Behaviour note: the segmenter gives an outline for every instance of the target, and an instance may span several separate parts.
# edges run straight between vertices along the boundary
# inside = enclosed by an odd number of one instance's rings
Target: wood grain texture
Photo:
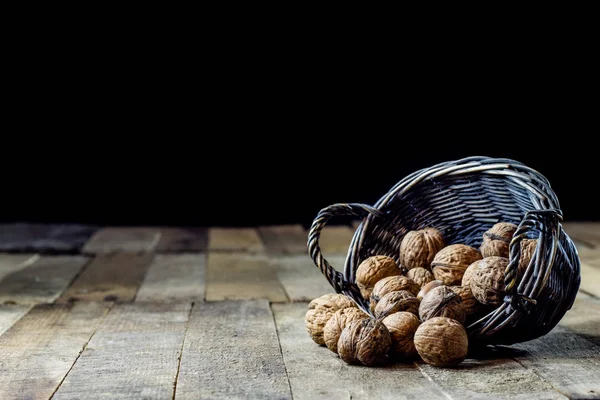
[[[413,399],[448,399],[448,396],[419,371],[414,364],[400,364],[384,367],[371,368],[348,365],[326,347],[318,345],[311,340],[305,328],[304,316],[307,310],[307,303],[289,303],[272,305],[286,369],[295,400],[308,399],[312,400],[323,399],[396,399],[400,398]]]
[[[587,263],[582,261],[581,264],[581,279],[580,290],[582,290],[589,294],[593,295],[600,298],[600,268],[596,268],[592,266]]]
[[[309,257],[308,255],[298,255],[294,256],[273,256],[270,260],[271,265],[275,268],[278,278],[285,290],[290,300],[294,302],[301,301],[310,301],[327,293],[335,293],[334,289]],[[343,266],[345,258],[339,255],[329,257],[328,260],[334,267],[343,270]]]
[[[291,394],[278,342],[272,314],[267,300],[257,300],[255,301],[230,301],[214,303],[201,303],[194,307],[189,323],[182,356],[175,398],[179,400],[207,398],[214,399],[291,399]]]
[[[237,300],[268,299],[275,302],[284,302],[288,300],[285,292],[277,277],[277,272],[274,266],[269,263],[266,255],[235,253],[208,253],[206,296],[206,301]]]
[[[49,399],[65,376],[104,317],[106,310],[103,304],[93,303],[86,304],[38,305],[16,323],[0,337],[0,399]]]
[[[205,272],[206,258],[205,254],[164,254],[156,255],[147,272],[145,278],[140,287],[135,299],[136,302],[145,302],[149,301],[166,302],[179,301],[198,302],[204,300],[205,286]]]
[[[32,305],[0,305],[0,336],[7,330],[31,309]],[[1,361],[1,354],[0,359]]]
[[[0,224],[0,251],[16,252],[21,253],[26,252],[30,252],[46,254],[77,254],[85,243],[98,228],[93,226],[74,224],[42,224],[20,223]]]
[[[0,254],[0,281],[2,281],[5,277],[10,276],[14,273],[23,269],[32,264],[39,259],[39,255],[25,254]]]
[[[585,399],[599,399],[600,390],[600,347],[588,340],[572,332],[561,326],[557,326],[548,334],[540,338],[527,342],[516,344],[512,347],[525,351],[520,355],[516,356],[517,361],[533,371],[559,391],[570,398]]]
[[[533,399],[568,399],[564,395],[555,390],[549,383],[544,381],[532,371],[526,368],[510,357],[514,353],[509,350],[503,349],[499,351],[491,351],[486,355],[481,355],[477,358],[468,358],[454,368],[441,368],[428,365],[422,362],[417,363],[424,374],[429,377],[446,393],[453,399],[520,399],[524,400]]]
[[[52,302],[58,298],[67,288],[69,284],[83,267],[89,262],[89,258],[82,256],[53,256],[47,255],[37,259],[32,264],[5,277],[0,283],[0,304],[8,302],[12,303],[25,304],[47,303]]]
[[[264,246],[256,229],[252,228],[209,228],[209,251],[230,251],[256,253],[265,251]]]
[[[600,247],[600,222],[566,222],[562,224],[565,231],[573,241],[579,242],[584,244],[590,247]]]
[[[322,230],[319,242],[323,255],[327,258],[333,254],[347,254],[354,232],[351,228],[345,225],[328,225]]]
[[[148,253],[112,253],[110,254],[99,254],[72,284],[57,302],[82,301],[129,301],[133,300],[151,262],[154,254]]]
[[[599,346],[600,346],[600,299],[588,296],[580,292],[578,295],[572,308],[568,311],[560,322],[560,326],[565,327]]]
[[[172,399],[179,359],[190,309],[190,303],[146,304],[118,304],[113,307],[60,387],[53,399],[78,399],[88,396],[95,399]]]
[[[84,246],[82,252],[90,254],[97,254],[110,253],[119,251],[126,252],[149,252],[154,250],[160,241],[161,235],[159,228],[136,227],[108,227],[97,231]]]
[[[189,228],[167,227],[159,229],[161,236],[156,248],[156,252],[163,253],[168,253],[173,252],[177,253],[184,252],[204,252],[208,247],[208,229],[199,227]]]
[[[307,231],[300,225],[286,225],[282,226],[267,226],[259,227],[258,231],[267,251],[271,254],[308,254],[307,245]]]

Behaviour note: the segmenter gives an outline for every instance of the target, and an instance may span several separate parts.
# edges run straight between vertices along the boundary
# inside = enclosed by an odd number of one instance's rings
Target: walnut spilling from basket
[[[419,358],[432,366],[451,367],[460,364],[467,356],[468,338],[465,326],[481,318],[503,302],[504,294],[504,274],[509,261],[509,244],[517,226],[511,223],[499,222],[483,234],[482,244],[478,249],[462,244],[447,245],[443,236],[437,229],[429,228],[408,232],[402,240],[397,264],[392,257],[381,255],[368,258],[359,265],[356,272],[356,283],[363,297],[370,300],[370,315],[359,309],[353,301],[341,294],[327,294],[310,302],[305,318],[308,333],[315,343],[326,346],[348,364],[375,366],[391,362],[405,362]],[[535,239],[523,239],[518,273],[523,275],[537,244]]]

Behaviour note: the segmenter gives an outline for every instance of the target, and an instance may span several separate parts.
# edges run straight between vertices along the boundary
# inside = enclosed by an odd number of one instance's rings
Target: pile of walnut
[[[368,258],[359,265],[356,272],[356,283],[365,299],[369,299],[371,316],[363,311],[349,298],[340,294],[327,294],[310,302],[305,318],[307,330],[314,342],[325,345],[347,363],[374,366],[393,361],[409,361],[419,357],[428,364],[441,367],[457,366],[467,357],[468,339],[465,326],[481,318],[503,302],[504,294],[504,273],[509,261],[509,244],[517,227],[515,224],[500,222],[484,233],[482,245],[478,249],[462,244],[447,245],[442,234],[434,227],[408,232],[402,240],[397,264],[391,257],[380,255]],[[537,244],[535,239],[523,239],[521,246],[521,258],[519,264],[519,275],[524,274]]]

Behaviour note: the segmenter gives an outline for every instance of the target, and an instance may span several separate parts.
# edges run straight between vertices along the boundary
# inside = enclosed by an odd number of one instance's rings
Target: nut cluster
[[[325,345],[347,363],[374,366],[396,361],[409,361],[418,358],[433,366],[450,367],[458,365],[466,358],[469,344],[466,326],[483,317],[504,301],[505,291],[504,279],[509,261],[509,250],[517,225],[501,221],[489,228],[481,237],[482,241],[478,248],[462,243],[448,243],[440,231],[432,227],[407,232],[401,241],[398,255],[377,255],[362,260],[356,271],[356,284],[362,296],[369,304],[368,309],[362,310],[353,301],[341,294],[328,294],[315,299],[309,304],[305,319],[308,333],[317,344]],[[536,254],[537,240],[523,238],[520,242],[520,256],[516,279],[522,279]]]

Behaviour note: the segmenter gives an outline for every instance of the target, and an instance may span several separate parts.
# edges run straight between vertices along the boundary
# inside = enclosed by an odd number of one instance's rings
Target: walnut
[[[414,281],[421,287],[430,282],[434,280],[433,274],[428,270],[424,268],[420,267],[415,268],[411,269],[406,273],[406,276]]]
[[[310,336],[314,342],[321,345],[325,344],[323,336],[323,330],[327,322],[337,310],[350,307],[357,307],[355,303],[349,298],[341,294],[327,294],[311,301],[308,306],[308,310],[305,315],[306,328]]]
[[[384,278],[376,283],[370,297],[370,310],[373,314],[378,301],[386,294],[395,291],[407,290],[414,295],[416,295],[420,289],[418,284],[408,277],[400,275],[401,276],[393,276]]]
[[[434,317],[422,323],[417,329],[414,336],[414,342],[416,350],[422,359],[428,364],[441,367],[450,367],[460,364],[466,357],[468,349],[468,337],[465,329],[462,324],[452,319],[444,317]]]
[[[412,313],[406,312],[397,312],[386,317],[382,320],[383,324],[387,327],[392,339],[392,343],[389,354],[393,358],[399,360],[411,359],[418,354],[414,345],[414,335],[420,324],[418,317]]]
[[[445,246],[445,241],[441,233],[436,228],[425,228],[419,230],[409,231],[404,237],[400,246],[400,256],[399,261],[402,267],[408,270],[419,267],[428,269],[436,253]]]
[[[463,324],[466,319],[466,312],[462,302],[462,298],[448,287],[446,286],[439,286],[428,292],[423,298],[419,307],[419,314],[421,321],[425,321],[435,317],[446,317],[451,318]]]
[[[326,324],[323,331],[323,336],[326,346],[335,353],[337,353],[337,346],[341,333],[346,326],[355,320],[370,318],[367,314],[358,308],[352,307],[348,308],[342,309],[336,311]]]
[[[520,258],[518,266],[518,274],[521,278],[525,273],[528,266],[532,258],[538,243],[536,239],[523,239],[521,242],[521,251]]]
[[[434,280],[424,285],[418,293],[417,295],[417,299],[422,300],[422,299],[426,293],[427,294],[430,290],[439,286],[443,285],[443,283],[442,282],[438,280]]]
[[[419,300],[411,293],[405,290],[396,291],[385,294],[379,301],[376,306],[374,312],[376,318],[381,319],[391,314],[402,311],[410,312],[418,316],[419,304]]]
[[[506,268],[509,261],[506,257],[491,256],[479,261],[471,279],[470,286],[474,297],[482,304],[497,306],[502,303],[505,293],[504,277]]]
[[[464,273],[468,266],[472,264],[473,262],[482,258],[481,253],[475,248],[462,244],[454,244],[446,247],[436,254],[431,264],[432,269],[435,279],[441,281],[446,285],[456,285],[460,284]]]
[[[374,286],[377,281],[389,276],[401,275],[401,270],[393,259],[387,256],[372,256],[361,262],[356,271],[356,283],[364,299],[369,299]]]
[[[474,272],[477,267],[479,259],[470,265],[469,266],[465,271],[462,278],[461,282],[461,286],[469,286],[470,284],[471,279]]]
[[[492,256],[499,256],[507,258],[509,257],[509,246],[513,235],[518,227],[514,224],[505,222],[501,222],[494,225],[483,234],[483,241],[480,247],[480,251],[484,258]]]
[[[384,362],[392,342],[390,334],[386,326],[379,320],[368,318],[369,319],[356,320],[345,327],[341,334],[338,344],[338,353],[341,359],[350,364],[362,364],[366,366],[373,366]]]
[[[463,307],[467,316],[475,315],[479,312],[481,308],[481,304],[476,300],[469,286],[451,286],[448,288],[461,297]]]

